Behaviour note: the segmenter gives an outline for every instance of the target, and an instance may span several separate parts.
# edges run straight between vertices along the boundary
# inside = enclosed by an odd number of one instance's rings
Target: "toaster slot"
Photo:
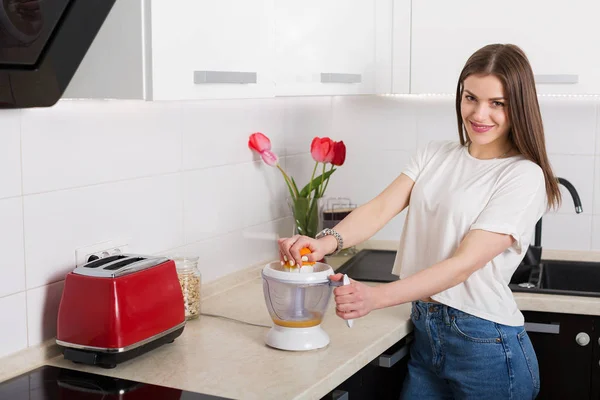
[[[145,258],[139,257],[133,257],[129,258],[126,258],[126,259],[112,264],[102,269],[106,270],[110,270],[111,271],[118,270],[130,264],[140,261],[145,260]]]
[[[128,257],[124,255],[115,255],[103,258],[102,258],[88,263],[83,266],[86,268],[97,268],[101,266],[126,257]]]
[[[148,269],[168,261],[168,259],[164,257],[149,256],[129,254],[111,256],[91,262],[83,266],[76,268],[72,273],[83,275],[104,278],[114,278]]]

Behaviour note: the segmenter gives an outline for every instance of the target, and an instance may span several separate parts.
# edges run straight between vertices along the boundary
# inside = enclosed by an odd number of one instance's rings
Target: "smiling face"
[[[474,146],[490,148],[501,150],[507,148],[508,136],[511,127],[507,112],[507,101],[501,81],[493,75],[470,75],[464,81],[464,88],[461,100],[461,116],[469,138]]]

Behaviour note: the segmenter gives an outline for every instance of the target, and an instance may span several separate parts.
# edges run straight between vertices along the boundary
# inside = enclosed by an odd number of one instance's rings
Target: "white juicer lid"
[[[328,276],[333,275],[334,273],[332,268],[328,264],[317,262],[309,268],[303,266],[298,273],[297,268],[290,271],[284,266],[278,261],[267,264],[262,271],[263,275],[278,280],[293,283],[322,283],[329,282]]]

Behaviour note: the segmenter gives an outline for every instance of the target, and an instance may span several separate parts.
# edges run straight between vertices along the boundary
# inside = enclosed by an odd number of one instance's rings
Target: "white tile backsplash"
[[[422,96],[417,96],[414,100],[416,109],[415,113],[417,117],[417,129],[416,133],[417,139],[417,147],[422,147],[432,140],[459,140],[455,101],[454,97],[449,95],[441,95],[429,96],[426,95]]]
[[[596,116],[595,145],[595,149],[596,149],[595,153],[596,155],[600,155],[600,102],[599,100],[596,104]]]
[[[27,324],[26,292],[21,292],[16,294],[4,297],[0,297],[0,326],[2,326],[2,334],[0,342],[0,357],[25,349],[28,345]]]
[[[364,204],[388,186],[401,172],[415,149],[434,139],[458,140],[453,96],[386,96],[294,97],[253,100],[227,100],[190,102],[64,101],[49,109],[3,110],[0,115],[0,233],[5,263],[1,265],[4,278],[0,284],[0,325],[12,327],[4,331],[0,345],[0,356],[40,343],[55,335],[57,310],[65,274],[74,268],[75,249],[108,240],[128,239],[131,252],[155,254],[179,252],[199,255],[204,283],[278,256],[275,239],[292,235],[293,223],[285,200],[289,195],[279,170],[265,165],[247,146],[249,134],[259,131],[269,136],[283,168],[293,176],[300,187],[307,183],[315,165],[310,155],[310,144],[314,136],[343,140],[347,146],[347,162],[332,175],[326,197],[348,197],[355,203]],[[557,174],[571,181],[579,192],[586,213],[576,216],[566,190],[562,210],[544,216],[542,245],[549,249],[600,250],[600,152],[600,98],[541,98],[550,157]],[[406,210],[375,234],[374,239],[399,240]]]
[[[411,150],[416,148],[416,135],[407,135],[406,132],[415,132],[416,127],[415,106],[414,102],[409,101],[407,97],[380,97],[360,96],[358,97],[335,97],[333,111],[333,126],[332,139],[337,140],[343,139],[348,149],[359,150],[385,149],[392,150]]]
[[[64,285],[64,281],[58,282],[33,289],[27,291],[27,312],[28,338],[29,346],[37,345],[56,336],[56,330],[58,311],[60,300]]]
[[[600,215],[600,157],[596,155],[595,159],[594,172],[594,193],[593,200],[594,198],[593,210],[594,215]]]
[[[202,282],[212,281],[228,274],[266,260],[276,257],[278,249],[276,238],[290,236],[293,230],[293,222],[291,217],[288,217],[264,223],[192,243],[163,253],[167,255],[201,255],[198,267],[202,275]]]
[[[2,248],[2,256],[0,263],[0,271],[2,271],[2,279],[0,279],[0,297],[6,296],[12,294],[25,290],[25,270],[24,257],[23,234],[23,223],[22,200],[20,197],[0,200],[0,241]]]
[[[252,167],[252,163],[245,163],[185,172],[183,176],[183,199],[185,218],[185,243],[190,243],[226,233],[242,228],[246,212],[244,205],[246,195],[243,190],[245,169]]]
[[[23,111],[22,133],[23,149],[23,186],[25,194],[41,192],[179,171],[181,166],[181,110],[174,104],[137,101],[61,101],[54,107]]]
[[[369,201],[380,193],[394,181],[403,171],[412,152],[400,150],[387,150],[381,149],[364,151],[357,149],[352,151],[348,150],[347,162],[333,174],[330,180],[326,195],[332,197],[349,197],[353,203],[360,205]]]
[[[0,199],[8,197],[17,196],[21,196],[21,154],[20,131],[20,110],[3,110],[0,114],[0,125],[2,128],[0,132]]]
[[[27,288],[33,288],[61,280],[75,265],[75,249],[105,241],[124,238],[129,240],[130,252],[151,253],[183,245],[183,217],[181,179],[180,174],[169,174],[127,181],[25,196],[24,203],[26,242]]]
[[[181,103],[182,109],[182,118],[181,129],[183,133],[183,166],[185,170],[190,170],[252,161],[259,158],[248,149],[248,140],[250,135],[255,132],[261,132],[270,138],[273,152],[283,157],[285,145],[283,120],[284,116],[284,103],[275,99],[260,99],[255,101],[241,100],[227,100],[208,102],[191,102]]]
[[[539,100],[544,127],[546,140],[546,145],[548,153],[563,154],[586,154],[593,155],[595,146],[596,106],[597,100],[582,98],[575,98],[567,101],[561,98],[541,96]]]
[[[550,212],[542,218],[542,238],[541,243],[543,248],[562,250],[577,250],[586,251],[591,249],[592,219],[592,215],[578,214],[561,214]]]
[[[342,140],[336,137],[337,133],[332,133],[332,97],[325,97],[291,97],[281,99],[285,105],[284,136],[285,141],[286,155],[291,155],[309,152],[312,141],[314,137],[330,137],[335,140]]]
[[[592,242],[591,246],[592,250],[599,251],[600,251],[600,216],[598,215],[594,215],[592,219],[592,238],[591,242]]]

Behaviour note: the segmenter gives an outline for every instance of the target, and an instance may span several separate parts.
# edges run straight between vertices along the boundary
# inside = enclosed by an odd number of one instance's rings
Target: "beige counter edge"
[[[600,299],[571,296],[545,295],[522,293],[515,293],[515,298],[521,310],[556,312],[590,315],[600,315]],[[49,360],[59,356],[60,352],[53,338],[37,346],[28,348],[16,353],[0,358],[0,381],[6,380],[42,365]],[[341,382],[361,367],[356,364],[357,359],[366,359],[377,355],[411,331],[405,327],[401,327],[385,336],[379,341],[369,346],[357,357],[350,359],[307,390],[297,395],[296,399],[314,398],[314,394],[320,392],[325,386],[332,387],[332,381]],[[244,285],[260,276],[260,271],[265,261],[203,285],[202,290],[203,301],[238,286]],[[600,251],[578,251],[544,250],[542,258],[589,261],[600,261]],[[358,248],[366,248],[395,250],[397,246],[397,241],[369,241]],[[350,257],[331,257],[326,260],[336,269]]]

